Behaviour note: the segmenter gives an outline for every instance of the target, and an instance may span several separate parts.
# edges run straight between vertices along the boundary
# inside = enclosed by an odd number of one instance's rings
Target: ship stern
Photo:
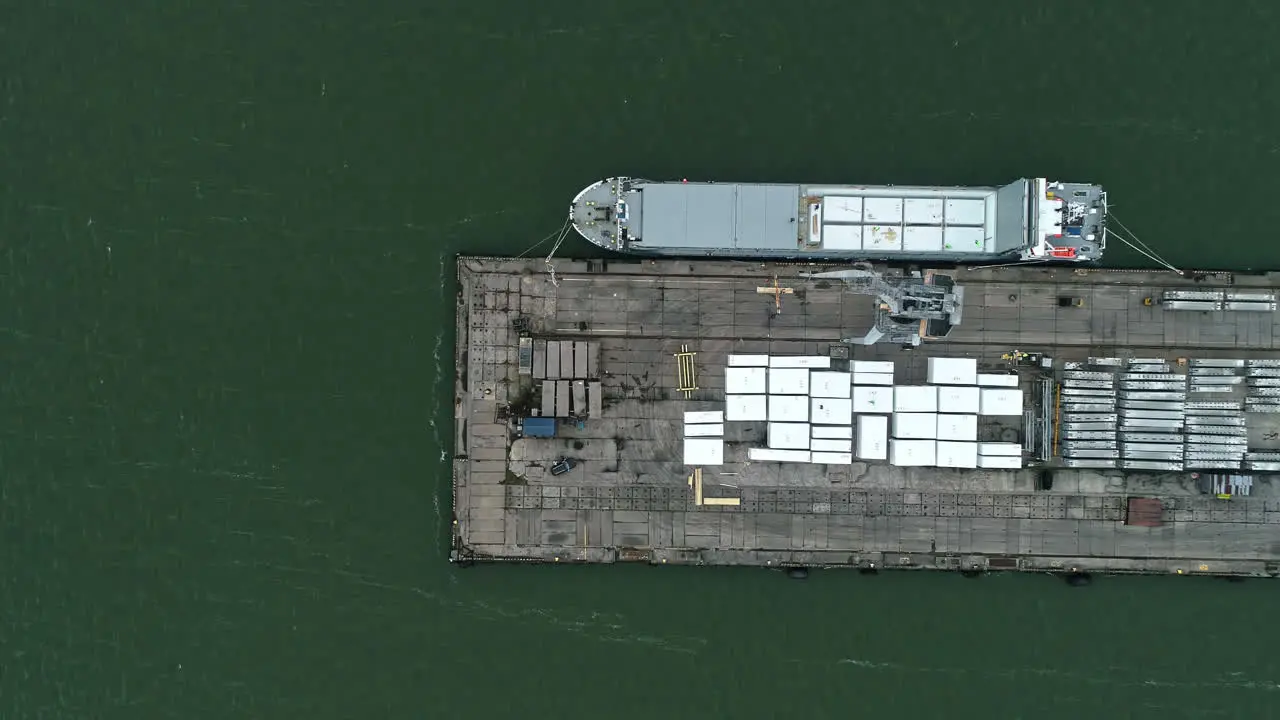
[[[1032,181],[1034,187],[1029,221],[1031,236],[1020,258],[1025,261],[1038,261],[1076,263],[1095,263],[1100,261],[1106,246],[1106,192],[1101,186],[1087,183],[1051,182],[1041,177]]]

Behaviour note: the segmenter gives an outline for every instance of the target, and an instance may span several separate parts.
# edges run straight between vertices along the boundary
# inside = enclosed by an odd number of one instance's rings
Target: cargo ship
[[[914,262],[965,264],[1090,263],[1099,261],[1106,247],[1107,194],[1100,185],[1023,178],[1003,186],[819,185],[658,181],[619,177],[597,181],[579,192],[570,206],[570,223],[587,241],[609,250],[644,256],[743,258],[782,260]]]

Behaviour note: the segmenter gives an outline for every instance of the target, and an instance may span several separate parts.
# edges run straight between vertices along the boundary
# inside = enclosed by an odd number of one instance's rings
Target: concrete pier
[[[763,423],[728,424],[724,465],[702,468],[699,505],[681,451],[683,412],[723,408],[725,357],[733,352],[896,361],[899,383],[923,382],[928,356],[975,356],[981,368],[1008,368],[1002,356],[1014,350],[1045,353],[1061,363],[1093,356],[1185,358],[1280,358],[1280,314],[1273,312],[1177,312],[1144,302],[1167,289],[1280,289],[1280,277],[1212,274],[1195,279],[1164,273],[1048,268],[946,269],[965,290],[962,322],[945,340],[916,347],[843,345],[841,338],[861,335],[873,320],[875,300],[808,277],[836,266],[689,260],[553,261],[554,273],[540,260],[460,257],[459,274],[454,490],[453,560],[679,564],[1156,573],[1280,576],[1280,484],[1256,473],[1251,495],[1227,500],[1204,494],[1190,473],[1126,474],[1118,471],[1055,469],[1052,490],[1035,489],[1040,467],[1017,470],[951,470],[856,462],[848,466],[747,462],[747,447],[764,445]],[[555,438],[520,437],[519,418],[540,407],[541,380],[521,368],[523,346],[540,341],[598,343],[599,394],[586,421],[561,422]],[[1133,497],[1160,499],[1164,513],[1155,527],[1125,524],[1126,503]],[[1251,450],[1280,450],[1274,430],[1280,415],[1252,415]],[[691,353],[697,388],[683,393],[677,353]],[[577,462],[568,472],[552,475],[551,466],[566,456]],[[790,294],[760,294],[775,281]],[[1083,306],[1061,306],[1061,296],[1080,298]],[[737,499],[738,505],[715,504],[714,498]]]

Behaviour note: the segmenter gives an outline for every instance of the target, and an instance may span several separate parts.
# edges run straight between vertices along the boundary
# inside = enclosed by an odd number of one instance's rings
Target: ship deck
[[[554,261],[556,286],[541,260],[460,257],[454,471],[454,560],[794,566],[829,566],[1260,575],[1280,575],[1280,483],[1258,475],[1251,496],[1222,500],[1203,494],[1186,474],[1144,475],[1101,470],[1056,470],[1052,491],[1034,490],[1037,469],[990,471],[906,468],[856,462],[848,467],[743,462],[745,442],[762,442],[751,423],[726,428],[726,463],[702,469],[704,495],[740,498],[740,506],[697,505],[681,455],[683,411],[722,407],[726,356],[731,353],[828,354],[839,338],[859,334],[871,323],[875,300],[802,278],[824,266],[714,261]],[[966,289],[963,321],[945,341],[906,351],[897,346],[852,347],[853,358],[896,360],[900,383],[921,382],[930,355],[966,355],[994,368],[1009,350],[1044,351],[1059,360],[1083,360],[1086,356],[1232,358],[1278,357],[1280,314],[1175,312],[1142,303],[1165,288],[1278,287],[1280,277],[1211,275],[1197,283],[1169,273],[1086,271],[1063,268],[948,269]],[[515,438],[510,406],[527,401],[532,378],[520,373],[518,318],[534,338],[599,342],[603,402],[599,417],[563,427],[557,438]],[[1156,528],[1123,524],[1130,497],[1160,498],[1165,514]],[[680,393],[675,352],[694,354],[697,390]],[[1257,442],[1277,444],[1278,415],[1251,415]],[[579,460],[570,472],[553,477],[549,466],[565,455]],[[795,293],[763,296],[756,288],[775,283]],[[1084,307],[1059,307],[1059,295],[1083,298]]]

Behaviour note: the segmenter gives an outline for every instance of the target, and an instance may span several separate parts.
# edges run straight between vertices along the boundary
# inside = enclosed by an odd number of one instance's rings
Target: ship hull
[[[630,255],[654,257],[702,257],[829,262],[866,261],[893,263],[997,264],[1022,263],[1095,263],[1105,250],[1106,195],[1100,186],[1025,178],[1003,186],[979,187],[769,184],[658,182],[621,177],[599,181],[578,192],[570,206],[570,222],[582,237],[603,248]]]

